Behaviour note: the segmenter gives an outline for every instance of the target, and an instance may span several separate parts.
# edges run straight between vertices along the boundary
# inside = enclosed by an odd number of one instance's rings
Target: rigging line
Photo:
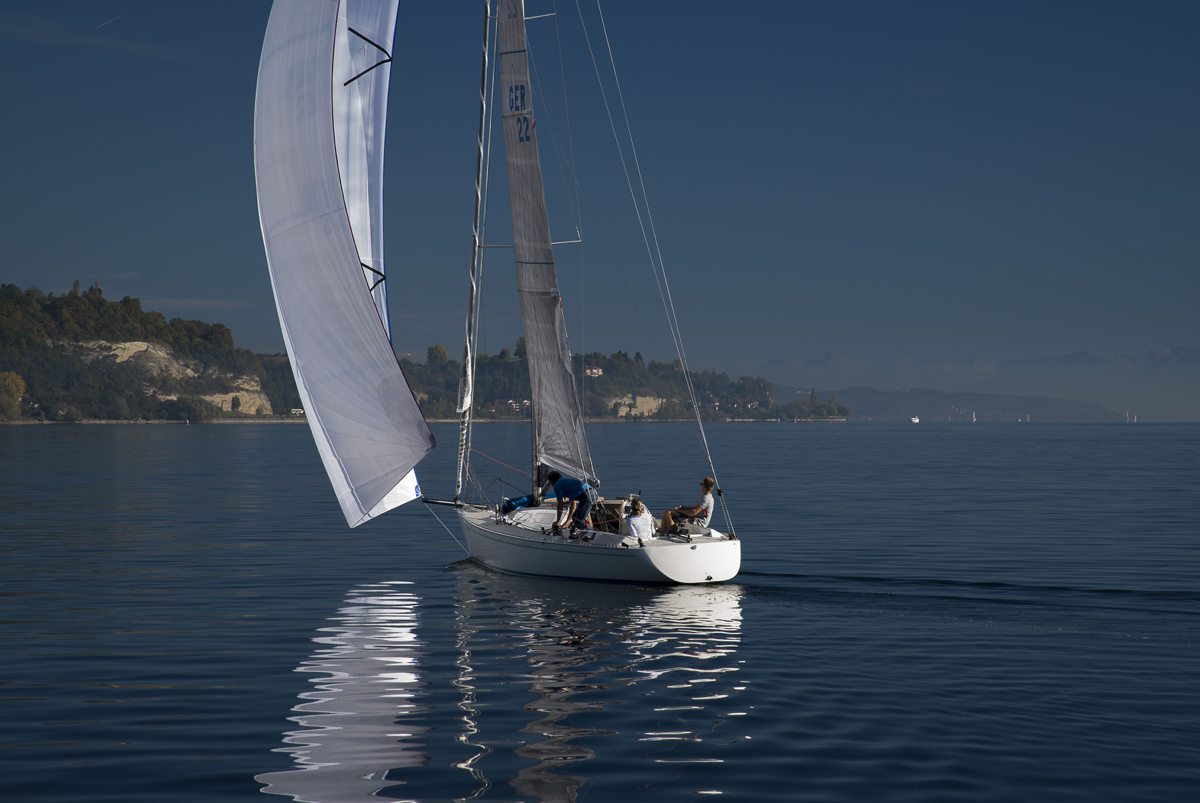
[[[686,356],[681,330],[669,286],[659,240],[658,240],[642,172],[623,96],[600,1],[596,0],[598,10],[624,119],[626,124],[627,133],[653,241],[670,309],[669,313],[671,320],[678,335],[676,339],[681,365],[698,426],[699,433],[714,480],[718,479],[702,420],[689,365]],[[732,532],[733,527],[723,495],[718,494]]]
[[[546,119],[563,182],[572,219],[578,238],[582,239],[580,213],[578,209],[579,182],[574,167],[573,156],[568,162],[571,179],[575,186],[576,194],[573,203],[571,189],[566,180],[568,168],[564,166],[564,153],[553,124],[547,94],[542,91],[542,84],[532,51],[527,40],[526,46],[538,91],[546,111]],[[583,419],[585,412],[586,397],[584,360],[586,337],[585,331],[586,309],[583,275],[584,264],[581,251],[580,262],[580,334],[581,360],[577,400],[580,417],[580,431],[574,433],[578,453],[587,455],[587,466],[580,465],[587,470],[591,479],[596,479],[595,465],[591,455],[590,445]],[[574,362],[568,346],[568,358],[574,375]],[[558,44],[561,66],[561,40]],[[556,36],[558,28],[556,21]]]
[[[546,94],[541,91],[542,86],[533,53],[526,37],[526,48],[529,63],[533,70],[532,78],[537,80],[536,88],[545,108],[545,117],[551,136],[567,196],[577,234],[580,230],[579,219],[571,200],[570,189],[566,181],[566,174],[561,156],[562,149],[558,142],[552,121]],[[589,470],[590,478],[597,479],[586,430],[583,424],[585,394],[584,385],[586,373],[583,369],[583,360],[581,359],[577,400],[579,407],[581,432],[574,432],[576,450],[582,455],[587,454],[588,465],[580,467]],[[583,282],[583,263],[581,254],[580,331],[581,355],[586,353],[584,324],[585,320]],[[568,358],[572,367],[572,384],[575,384],[574,363],[568,344]]]
[[[392,61],[392,56],[387,50],[358,31],[352,28],[347,27],[348,32],[353,34],[374,47],[382,53],[386,58],[354,76],[342,85],[346,86],[380,66]]]
[[[596,0],[609,57],[625,123],[631,152],[635,165],[651,235],[657,255],[658,270],[661,274],[668,304],[668,320],[675,332],[675,341],[684,373],[684,379],[696,417],[702,443],[715,478],[715,470],[699,411],[699,407],[683,342],[682,334],[670,289],[669,284],[644,181],[629,120],[605,22],[600,4],[600,0]],[[655,258],[651,255],[652,263]]]
[[[705,433],[685,351],[682,342],[682,337],[667,278],[660,245],[654,224],[643,177],[640,166],[627,109],[625,105],[605,20],[603,16],[600,0],[595,0],[601,24],[625,123],[631,151],[635,166],[653,240],[655,253],[649,254],[653,266],[656,252],[658,265],[655,272],[656,284],[660,271],[663,277],[659,295],[665,293],[668,310],[668,322],[679,356],[685,382],[698,426],[700,437],[714,480],[718,479],[707,438]],[[734,532],[732,520],[722,494],[718,494],[731,531]],[[606,95],[601,88],[615,138],[616,132],[609,109]],[[585,25],[585,37],[595,67],[595,59]],[[622,153],[621,161],[629,183],[628,171]],[[583,21],[579,0],[575,0],[581,21]],[[630,182],[630,189],[637,209],[637,200]],[[647,238],[644,224],[642,228],[644,240]],[[638,214],[639,224],[641,224],[641,214],[639,209]],[[598,65],[596,66],[597,77],[599,81]],[[647,251],[651,246],[646,240]],[[717,488],[721,487],[718,480]]]
[[[582,192],[574,161],[573,140],[570,126],[569,111],[566,113],[569,144],[568,168],[563,167],[563,149],[557,137],[555,129],[547,111],[547,122],[567,194],[568,202],[578,239],[551,243],[552,245],[582,243],[582,201],[580,197]],[[650,330],[620,267],[616,265],[616,269],[634,308],[652,344],[656,346],[656,342]],[[566,176],[569,169],[575,193],[574,205],[571,204],[571,188],[567,186]],[[540,88],[541,83],[531,51],[529,58]],[[564,94],[564,108],[567,108],[565,93],[565,71],[563,78]],[[581,265],[581,288],[582,286],[583,258],[581,249],[580,259]],[[504,245],[485,245],[484,248],[501,247],[513,247]],[[562,62],[561,39],[559,43],[560,67]],[[546,95],[538,90],[545,102]],[[581,333],[583,324],[581,317]]]
[[[446,531],[460,548],[469,556],[470,552],[463,545],[453,533],[436,514],[430,506],[426,505],[425,507],[430,513]]]
[[[689,396],[695,410],[702,440],[707,453],[708,447],[699,413],[698,404],[683,343],[677,315],[675,310],[659,242],[656,231],[645,185],[626,107],[624,102],[623,95],[600,2],[596,0],[597,8],[601,23],[624,119],[631,151],[647,216],[661,274],[669,303],[669,315],[678,334],[677,343],[680,354],[681,366],[684,370],[685,383],[689,391]]]
[[[665,300],[667,308],[669,324],[672,328],[676,347],[679,354],[681,365],[684,369],[685,384],[689,391],[689,397],[695,407],[696,401],[682,340],[682,336],[673,302],[649,203],[629,120],[605,22],[599,0],[595,0],[599,15],[623,117],[626,125],[627,135],[642,195],[642,203],[645,208],[647,220],[657,256],[657,272],[662,274],[662,287],[660,293],[665,289]],[[649,254],[653,265],[655,255]],[[646,242],[648,253],[650,248],[650,243]],[[630,186],[631,195],[634,189]]]
[[[347,27],[348,32],[353,34],[374,47],[384,54],[388,60],[391,60],[392,56],[387,50],[358,31],[353,28]]]
[[[614,265],[631,301],[632,304],[647,334],[652,346],[657,348],[657,344],[653,335],[650,331],[644,317],[641,312],[633,293],[627,282],[619,265]]]
[[[564,166],[564,154],[553,124],[548,96],[542,89],[542,84],[532,49],[526,40],[529,63],[533,70],[533,77],[536,81],[536,89],[544,107],[546,123],[549,128],[554,152],[562,178],[565,192],[574,227],[579,238],[581,229],[580,216],[572,200],[571,189],[567,182],[567,170]],[[587,469],[591,477],[595,477],[594,462],[591,458],[590,443],[582,420],[586,409],[585,370],[581,370],[578,379],[578,400],[582,432],[575,432],[576,447],[579,452],[588,456],[588,465],[583,467]],[[585,341],[585,297],[583,277],[583,260],[581,251],[580,260],[580,338],[581,354],[586,354]],[[572,179],[578,191],[578,177],[574,175],[572,166]],[[572,358],[571,365],[575,364]]]
[[[581,240],[579,216],[571,199],[571,189],[567,181],[567,169],[564,165],[563,150],[557,138],[551,116],[548,95],[541,90],[542,84],[536,65],[532,50],[529,50],[529,62],[533,70],[533,77],[536,82],[537,93],[541,100],[545,111],[545,119],[550,132],[556,158],[558,163],[564,186],[573,223],[577,235]],[[572,172],[572,180],[578,186],[578,179]]]
[[[597,63],[579,1],[575,0],[579,17],[607,115],[627,184],[645,246],[651,263],[652,272],[665,309],[668,305],[659,275],[658,267],[654,260],[640,206],[630,178],[627,164],[619,136],[613,118],[611,109]],[[678,352],[679,348],[676,332],[668,315],[669,330]]]
[[[660,246],[655,227],[644,181],[629,120],[605,22],[600,4],[600,0],[596,0],[599,15],[623,115],[626,125],[628,139],[637,174],[652,238],[657,256],[659,271],[662,275],[670,310],[670,314],[676,329],[680,333],[677,342],[681,363],[685,370],[685,379],[693,405],[697,404],[676,313],[673,303]]]
[[[579,210],[577,222],[577,237],[582,240],[582,211],[580,197],[581,189],[576,170],[573,142],[573,136],[569,112],[569,105],[565,74],[565,64],[563,59],[561,34],[557,16],[556,0],[552,0],[552,6],[555,19],[556,40],[559,56],[561,81],[563,90],[564,114],[567,127],[569,162],[575,189],[576,202],[575,207]]]
[[[393,60],[389,57],[375,64],[344,82],[343,87],[347,86],[377,68],[392,61]]]
[[[468,472],[468,477],[475,487],[479,499],[490,505],[491,503],[486,494],[485,490],[482,486],[479,480],[476,472],[473,467]]]
[[[487,487],[490,487],[498,482],[508,486],[522,493],[525,491],[519,487],[497,475],[493,474],[488,474],[493,478],[493,482]]]
[[[500,464],[504,466],[527,476],[532,476],[531,474],[522,470],[516,468],[502,461],[476,449],[472,449],[473,452]]]

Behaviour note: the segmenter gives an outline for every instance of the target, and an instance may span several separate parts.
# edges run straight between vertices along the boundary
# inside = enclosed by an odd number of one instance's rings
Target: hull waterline
[[[740,541],[722,535],[694,537],[692,541],[656,538],[639,545],[634,541],[615,534],[597,533],[591,542],[574,541],[538,528],[517,526],[498,519],[492,511],[485,509],[459,508],[458,515],[472,558],[491,569],[517,575],[645,583],[673,583],[682,584],[723,582],[732,579],[740,569]]]

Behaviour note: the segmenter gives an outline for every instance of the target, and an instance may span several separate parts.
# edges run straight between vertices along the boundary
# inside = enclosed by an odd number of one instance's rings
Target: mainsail
[[[353,527],[420,495],[412,468],[436,445],[392,351],[387,325],[386,298],[371,286],[382,272],[382,173],[387,71],[396,11],[396,0],[290,0],[272,7],[260,65],[255,110],[255,163],[260,220],[281,327],[299,391],[320,454],[348,524]],[[350,88],[378,72],[372,83]]]
[[[523,0],[503,0],[497,9],[498,51],[502,116],[513,227],[517,281],[533,397],[535,456],[536,460],[573,476],[594,480],[594,471],[575,388],[561,299],[556,276],[536,138],[526,38]]]

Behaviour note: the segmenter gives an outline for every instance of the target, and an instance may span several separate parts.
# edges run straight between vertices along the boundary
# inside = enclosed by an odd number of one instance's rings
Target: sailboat
[[[387,99],[398,0],[290,0],[274,4],[268,23],[259,70],[255,110],[254,149],[260,220],[278,315],[297,386],[320,455],[348,525],[354,527],[413,500],[455,507],[472,559],[492,569],[512,574],[637,582],[690,583],[721,582],[734,577],[740,566],[740,542],[735,534],[693,522],[667,535],[638,539],[625,533],[619,523],[635,495],[600,500],[615,525],[594,525],[581,532],[559,528],[554,505],[536,505],[551,470],[598,487],[575,384],[557,280],[533,116],[523,0],[501,0],[494,14],[486,1],[471,286],[458,410],[461,417],[457,482],[453,499],[437,501],[422,494],[414,468],[437,445],[392,349],[383,245],[382,185]],[[518,510],[464,500],[463,477],[469,466],[481,235],[481,209],[490,37],[495,27],[503,130],[512,216],[517,282],[532,390],[534,505]]]

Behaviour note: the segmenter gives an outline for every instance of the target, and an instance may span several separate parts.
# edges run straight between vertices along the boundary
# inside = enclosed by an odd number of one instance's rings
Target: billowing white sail
[[[391,56],[398,0],[343,0],[339,5],[334,47],[332,84],[334,134],[341,185],[364,276],[370,287],[385,328],[390,332],[386,290],[383,242],[383,181],[384,141]]]
[[[523,0],[503,0],[497,7],[499,86],[512,216],[518,288],[533,397],[536,460],[579,478],[595,478],[574,382],[564,317],[553,260],[552,247],[537,146],[526,38]]]
[[[382,238],[372,221],[380,221],[381,179],[384,99],[377,84],[367,95],[336,97],[344,88],[335,71],[347,72],[370,57],[350,46],[350,26],[375,27],[376,44],[389,52],[396,3],[361,0],[289,0],[274,5],[268,24],[259,71],[255,112],[255,163],[260,220],[280,322],[297,384],[319,451],[348,524],[355,526],[419,495],[413,467],[436,445],[392,351],[383,307],[378,307],[365,277],[363,253],[382,264]],[[340,158],[350,163],[344,173]],[[343,45],[351,52],[337,54]]]

